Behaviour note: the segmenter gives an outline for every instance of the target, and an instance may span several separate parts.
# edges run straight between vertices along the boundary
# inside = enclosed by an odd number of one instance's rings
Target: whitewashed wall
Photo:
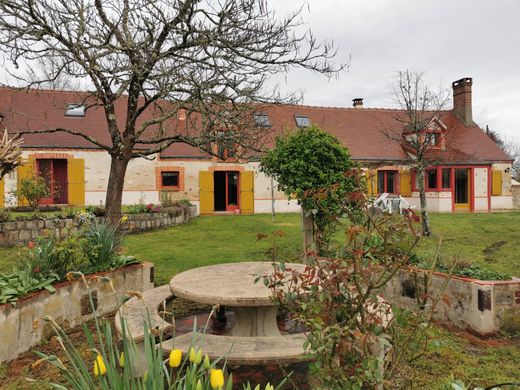
[[[178,199],[187,198],[199,208],[199,171],[208,171],[212,167],[219,167],[232,170],[237,168],[237,164],[203,160],[188,159],[180,160],[161,159],[157,155],[154,160],[135,159],[130,162],[125,180],[123,199],[123,204],[150,203],[158,203],[160,199],[160,192],[156,187],[156,167],[184,167],[184,190],[170,193],[172,199]],[[90,150],[37,150],[43,153],[50,153],[54,152],[70,154],[75,158],[81,158],[85,160],[85,181],[86,203],[92,205],[104,204],[110,166],[110,158],[107,152]],[[255,172],[254,184],[255,190],[254,200],[256,213],[270,213],[272,200],[271,187],[271,179],[259,171],[259,162],[238,165],[243,169]],[[487,168],[474,168],[475,210],[488,210],[488,175]],[[495,164],[493,168],[503,170],[503,196],[491,196],[491,209],[509,209],[513,208],[510,173],[504,171],[512,166],[508,164]],[[446,212],[452,212],[452,198],[450,192],[427,192],[427,203],[429,211]],[[275,207],[277,212],[298,212],[300,208],[295,200],[288,201],[283,193],[275,189]],[[6,205],[15,205],[8,193],[16,184],[16,179],[14,174],[5,177]],[[415,208],[419,209],[419,192],[413,192],[411,197],[406,198]],[[35,154],[34,149],[23,152],[25,158],[30,154]],[[404,167],[397,166],[393,169],[400,169]]]

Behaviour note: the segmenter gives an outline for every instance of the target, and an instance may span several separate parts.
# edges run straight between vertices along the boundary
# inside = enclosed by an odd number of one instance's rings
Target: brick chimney
[[[472,78],[467,77],[456,81],[452,82],[453,96],[453,109],[455,113],[463,122],[467,126],[475,125],[472,118]]]
[[[353,101],[353,107],[357,109],[363,108],[363,98],[354,98]]]

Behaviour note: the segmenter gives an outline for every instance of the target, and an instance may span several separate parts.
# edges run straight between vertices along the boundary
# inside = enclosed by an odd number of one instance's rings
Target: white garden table
[[[268,262],[240,262],[207,266],[193,269],[183,272],[173,277],[170,282],[171,291],[175,296],[199,303],[232,307],[235,315],[235,324],[227,336],[242,337],[261,337],[282,336],[278,328],[276,317],[278,309],[272,299],[272,291],[265,286],[262,279],[255,283],[256,278],[270,274],[274,271],[272,263]],[[306,268],[304,264],[287,264],[287,268],[296,269],[301,272]]]

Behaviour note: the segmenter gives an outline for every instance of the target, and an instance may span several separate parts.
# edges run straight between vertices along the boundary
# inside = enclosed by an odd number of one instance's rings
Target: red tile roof
[[[296,127],[295,114],[309,117],[311,123],[319,126],[337,137],[350,151],[352,157],[358,160],[405,161],[408,157],[396,138],[402,133],[403,125],[398,119],[403,117],[403,111],[390,109],[320,107],[293,105],[281,105],[277,106],[263,106],[257,111],[268,113],[273,131],[267,137],[283,134]],[[35,131],[50,128],[63,127],[89,135],[104,143],[110,143],[104,112],[100,106],[89,109],[84,117],[67,117],[63,114],[68,103],[80,103],[86,94],[76,92],[39,90],[22,91],[6,88],[0,88],[0,113],[3,117],[3,123],[11,133],[22,131]],[[455,163],[482,163],[512,160],[477,126],[465,127],[449,110],[441,113],[441,121],[448,126],[449,140],[446,151],[435,151],[443,160]],[[81,137],[63,133],[24,135],[24,146],[32,148],[94,148],[96,147]],[[161,153],[161,157],[182,158],[204,158],[208,156],[197,148],[177,142]],[[126,99],[122,98],[116,104],[116,115],[119,123],[123,124],[125,120]]]

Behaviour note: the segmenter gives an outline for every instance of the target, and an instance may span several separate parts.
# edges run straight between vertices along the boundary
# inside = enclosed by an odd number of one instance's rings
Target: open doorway
[[[469,168],[455,168],[455,186],[454,201],[455,209],[460,210],[470,210],[470,172],[471,172]]]
[[[67,163],[67,159],[37,159],[37,165],[38,175],[44,179],[47,188],[48,196],[40,201],[41,204],[67,204],[68,200],[68,186]]]
[[[239,188],[239,172],[235,171],[214,171],[214,211],[234,211],[239,209],[239,196],[238,192]]]

